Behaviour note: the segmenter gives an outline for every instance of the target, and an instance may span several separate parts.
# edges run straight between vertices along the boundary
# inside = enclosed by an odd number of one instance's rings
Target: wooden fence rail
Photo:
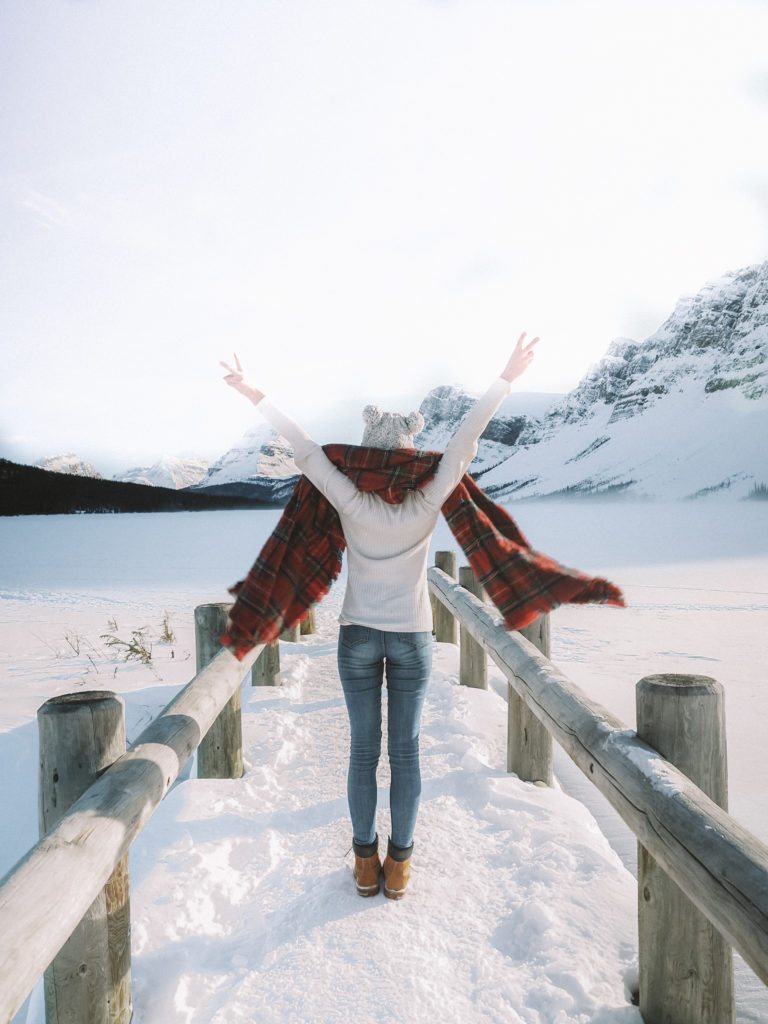
[[[0,883],[0,1021],[7,1024],[93,903],[135,838],[242,681],[244,672],[254,663],[265,645],[258,645],[240,663],[224,649],[190,681],[128,749],[72,804],[68,810]]]
[[[649,676],[638,683],[638,734],[590,698],[549,660],[549,616],[542,616],[523,631],[508,631],[465,566],[457,583],[454,552],[438,552],[428,577],[437,641],[460,643],[460,683],[487,688],[487,655],[493,659],[508,680],[508,769],[526,781],[552,785],[552,741],[554,737],[628,824],[639,840],[640,1012],[649,1024],[731,1024],[733,1017],[732,971],[728,946],[733,946],[768,985],[768,848],[727,814],[722,687],[709,677]],[[127,850],[197,748],[199,776],[237,778],[242,772],[240,686],[249,668],[253,685],[279,684],[279,643],[256,646],[241,663],[217,644],[229,604],[196,607],[197,674],[124,753],[121,699],[108,693],[64,695],[45,703],[39,713],[42,741],[40,802],[41,839],[0,882],[0,1024],[6,1024],[44,973],[47,1024],[126,1024],[130,1019]],[[79,721],[75,714],[90,696],[101,705],[108,728],[96,737],[93,708]],[[295,641],[315,627],[312,616],[280,637]]]
[[[106,691],[68,693],[47,701],[38,711],[41,745],[40,768],[40,839],[0,882],[0,1024],[8,1024],[41,975],[45,975],[46,1021],[51,1024],[128,1024],[131,1018],[127,851],[190,757],[198,750],[198,777],[237,778],[242,774],[240,687],[249,668],[253,685],[275,685],[279,680],[279,640],[254,647],[241,662],[218,643],[231,603],[217,603],[195,607],[197,673],[126,751],[121,698]],[[304,621],[281,634],[279,639],[298,640],[301,633],[315,632],[312,608]]]
[[[722,687],[707,676],[648,676],[638,683],[638,726],[701,777],[695,780],[578,687],[519,631],[507,631],[500,613],[435,565],[428,570],[429,590],[495,662],[508,679],[508,764],[526,781],[551,781],[551,747],[530,740],[530,717],[563,747],[587,778],[605,795],[639,840],[640,1010],[648,1024],[729,1024],[734,1018],[731,960],[719,937],[737,949],[763,982],[768,984],[768,847],[725,811],[725,750]],[[539,620],[530,627],[542,647],[548,643],[548,629]],[[706,935],[701,923],[713,926]],[[528,717],[519,714],[522,701]]]

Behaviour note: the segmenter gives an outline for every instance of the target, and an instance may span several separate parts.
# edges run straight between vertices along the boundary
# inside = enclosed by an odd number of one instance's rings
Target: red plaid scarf
[[[324,598],[340,571],[346,542],[337,510],[304,474],[300,476],[280,519],[245,579],[227,589],[237,598],[231,608],[226,631],[218,639],[240,660],[257,644],[270,642],[305,617],[311,605]],[[521,629],[542,613],[564,603],[602,603],[625,607],[624,597],[618,587],[601,577],[590,577],[533,549],[504,507],[493,502],[466,472],[440,509],[480,583],[502,615],[508,629]],[[331,442],[322,446],[329,459],[363,491],[372,491],[389,503],[401,503],[407,490],[423,486],[433,476],[443,453],[406,448],[388,449]]]

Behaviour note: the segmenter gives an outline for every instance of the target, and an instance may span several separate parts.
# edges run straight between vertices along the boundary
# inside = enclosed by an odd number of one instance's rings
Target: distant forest
[[[248,485],[225,485],[196,490],[166,488],[134,483],[99,479],[52,471],[0,458],[0,516],[47,514],[151,512],[282,507],[286,502],[266,501],[247,494]]]

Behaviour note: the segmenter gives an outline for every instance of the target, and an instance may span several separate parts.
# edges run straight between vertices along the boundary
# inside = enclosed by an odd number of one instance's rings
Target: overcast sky
[[[363,404],[409,413],[437,384],[454,383],[479,393],[500,373],[520,331],[541,335],[534,364],[513,390],[569,391],[618,335],[642,340],[661,324],[681,294],[696,291],[711,277],[768,258],[768,4],[757,0],[604,2],[516,0],[6,0],[0,7],[0,204],[4,243],[0,257],[0,455],[28,462],[72,450],[107,474],[184,452],[218,458],[262,415],[222,381],[220,362],[237,351],[250,378],[322,442],[361,440]]]

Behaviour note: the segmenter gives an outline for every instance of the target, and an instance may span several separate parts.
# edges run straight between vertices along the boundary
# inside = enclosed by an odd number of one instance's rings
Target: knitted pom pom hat
[[[414,435],[422,431],[425,425],[425,418],[419,411],[413,411],[407,417],[398,413],[382,412],[376,405],[370,404],[363,409],[363,418],[365,425],[361,445],[388,449],[395,448],[414,448]]]

